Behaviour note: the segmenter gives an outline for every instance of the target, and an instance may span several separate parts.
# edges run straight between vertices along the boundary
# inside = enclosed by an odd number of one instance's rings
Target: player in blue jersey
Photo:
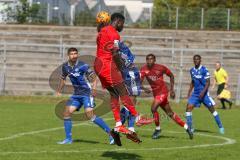
[[[141,91],[141,84],[140,73],[138,69],[134,64],[134,61],[135,57],[132,53],[127,45],[123,42],[119,42],[118,45],[119,49],[119,53],[121,56],[123,62],[121,63],[123,64],[121,70],[122,76],[124,80],[124,82],[130,97],[134,105],[136,105],[137,99],[136,101],[136,97],[140,95]],[[127,121],[128,123],[128,129],[133,132],[135,132],[134,126],[135,122],[135,120],[134,116],[130,114],[129,110],[124,106],[121,110],[121,120],[123,124]]]
[[[114,144],[114,140],[111,135],[111,130],[105,122],[99,117],[95,115],[93,111],[94,105],[93,93],[96,88],[96,76],[94,72],[90,69],[89,65],[85,63],[78,60],[78,50],[75,48],[69,48],[68,51],[68,61],[62,65],[62,74],[59,87],[57,91],[57,95],[60,95],[61,91],[65,84],[66,77],[69,77],[70,80],[74,89],[74,93],[73,94],[68,101],[66,105],[65,110],[63,114],[64,118],[64,125],[66,137],[63,141],[57,143],[60,144],[71,144],[72,142],[72,124],[71,117],[72,113],[80,109],[83,104],[85,112],[85,113],[88,119],[89,119],[94,123],[104,130],[109,136],[110,140],[110,144]],[[93,88],[91,87],[90,82],[92,82],[93,86]]]
[[[201,56],[199,55],[194,55],[193,60],[195,67],[191,68],[190,73],[191,77],[191,81],[190,86],[188,93],[188,103],[186,111],[186,117],[188,126],[194,131],[192,127],[192,110],[196,107],[200,107],[201,103],[203,103],[213,115],[216,122],[219,128],[219,132],[224,135],[224,129],[221,121],[217,111],[216,111],[214,107],[215,103],[212,98],[209,94],[208,89],[210,85],[210,75],[207,68],[206,67],[201,65]]]

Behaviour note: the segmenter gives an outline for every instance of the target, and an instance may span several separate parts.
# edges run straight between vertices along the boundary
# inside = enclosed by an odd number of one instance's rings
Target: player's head
[[[97,14],[96,19],[97,27],[97,31],[100,32],[101,28],[105,27],[105,26],[109,25],[110,21],[111,18],[109,13],[105,11],[101,11]]]
[[[198,55],[194,55],[193,57],[193,61],[196,67],[200,66],[201,62],[201,56],[197,54]]]
[[[153,54],[151,53],[147,55],[146,58],[146,62],[148,67],[150,68],[154,65],[156,60],[156,56]]]
[[[75,63],[78,59],[78,50],[77,49],[72,47],[73,48],[69,48],[67,52],[69,61],[73,63]]]
[[[120,32],[122,31],[124,26],[125,18],[121,13],[113,13],[111,16],[111,22],[112,26],[114,26],[114,29],[115,27],[117,31]]]
[[[217,61],[215,65],[216,70],[219,70],[221,67],[221,62]]]

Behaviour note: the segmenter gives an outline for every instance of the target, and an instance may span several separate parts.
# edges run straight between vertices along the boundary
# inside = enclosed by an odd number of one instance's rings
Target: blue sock
[[[70,139],[71,141],[72,137],[72,123],[71,118],[68,118],[64,119],[64,125],[66,137],[66,139]]]
[[[93,122],[105,131],[105,132],[110,133],[111,130],[108,125],[104,122],[102,118],[96,116],[95,115],[92,119]]]
[[[213,115],[215,120],[219,128],[223,128],[223,126],[219,116],[216,110],[215,112],[214,110]]]
[[[125,107],[123,107],[120,112],[121,117],[121,121],[123,125],[128,118],[130,113]]]
[[[187,124],[190,129],[192,129],[192,112],[186,112],[186,118]]]
[[[131,128],[129,127],[133,128],[134,126],[136,117],[134,116],[130,113],[129,115],[128,124],[128,128]]]

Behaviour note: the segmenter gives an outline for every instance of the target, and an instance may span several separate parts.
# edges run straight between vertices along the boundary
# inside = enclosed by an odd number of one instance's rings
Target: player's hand
[[[205,94],[205,92],[201,92],[199,96],[200,100],[201,98],[202,100]]]
[[[92,92],[91,93],[94,98],[97,94],[97,90],[96,89],[92,89]]]
[[[174,90],[171,90],[170,92],[170,96],[173,100],[175,98],[175,94]]]
[[[225,84],[224,87],[224,89],[228,88],[228,84]]]
[[[60,92],[56,92],[56,96],[61,96],[62,94]]]

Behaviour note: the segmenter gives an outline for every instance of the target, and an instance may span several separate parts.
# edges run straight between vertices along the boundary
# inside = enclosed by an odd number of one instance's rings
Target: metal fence
[[[88,8],[85,3],[80,3],[77,5],[73,5],[69,3],[65,0],[51,1],[51,3],[46,0],[32,0],[33,4],[37,4],[40,8],[38,14],[33,17],[29,17],[28,23],[34,24],[49,24],[62,25],[91,26],[95,26],[95,19],[96,13],[102,10],[105,10],[111,13],[115,12],[119,12],[123,14],[126,18],[126,26],[130,27],[139,28],[155,28],[176,29],[213,30],[240,30],[240,10],[236,8],[228,9],[230,8],[189,8],[163,7],[160,9],[154,8],[156,7],[143,8],[140,14],[136,18],[136,13],[130,12],[126,6],[118,6],[113,7],[99,4],[95,7],[91,9]],[[0,10],[0,17],[8,15],[13,16],[17,14],[16,9],[13,8],[17,6],[17,3],[11,6],[14,12],[10,14],[7,14]],[[6,22],[8,21],[13,22],[13,19],[10,17],[5,17]]]
[[[174,38],[168,36],[169,43],[171,43],[170,48],[148,47],[133,46],[131,49],[136,55],[136,62],[141,64],[145,62],[145,55],[139,54],[139,52],[143,52],[147,53],[152,52],[157,55],[157,63],[165,64],[166,65],[173,70],[176,78],[176,88],[175,86],[176,94],[176,100],[178,103],[180,99],[185,98],[190,80],[189,73],[189,68],[193,66],[192,62],[192,58],[193,54],[199,54],[203,56],[203,64],[210,68],[210,72],[213,73],[214,63],[218,60],[225,64],[224,67],[228,67],[230,74],[230,80],[233,76],[236,80],[232,81],[230,90],[232,91],[234,98],[238,104],[240,101],[240,83],[239,70],[235,69],[237,64],[229,67],[228,64],[233,60],[240,60],[240,50],[218,49],[200,49],[178,48],[174,48]],[[38,47],[50,51],[52,47],[55,51],[52,53],[55,54],[56,61],[59,62],[59,57],[63,61],[67,59],[65,54],[68,47],[75,47],[83,52],[88,53],[89,50],[95,50],[96,46],[90,45],[69,45],[64,43],[60,35],[59,44],[44,44],[18,43],[0,42],[0,60],[1,58],[0,87],[1,93],[4,93],[4,86],[10,82],[5,81],[7,69],[6,66],[11,66],[11,62],[8,61],[8,52],[9,54],[8,48],[11,48],[12,46],[16,47],[17,46],[22,48],[10,51],[15,53],[17,57],[18,52],[26,51],[25,47],[34,48]],[[39,54],[36,49],[30,54]],[[50,59],[49,62],[54,61],[54,59]],[[37,60],[35,56],[31,57],[36,60]],[[41,60],[39,60],[39,64],[42,64]],[[37,81],[33,80],[33,83],[37,83]],[[124,38],[130,38],[128,35]],[[39,90],[41,90],[41,86],[39,86]],[[32,69],[36,66],[32,66],[31,69]],[[137,38],[143,38],[142,36]],[[23,64],[26,62],[22,62]]]

